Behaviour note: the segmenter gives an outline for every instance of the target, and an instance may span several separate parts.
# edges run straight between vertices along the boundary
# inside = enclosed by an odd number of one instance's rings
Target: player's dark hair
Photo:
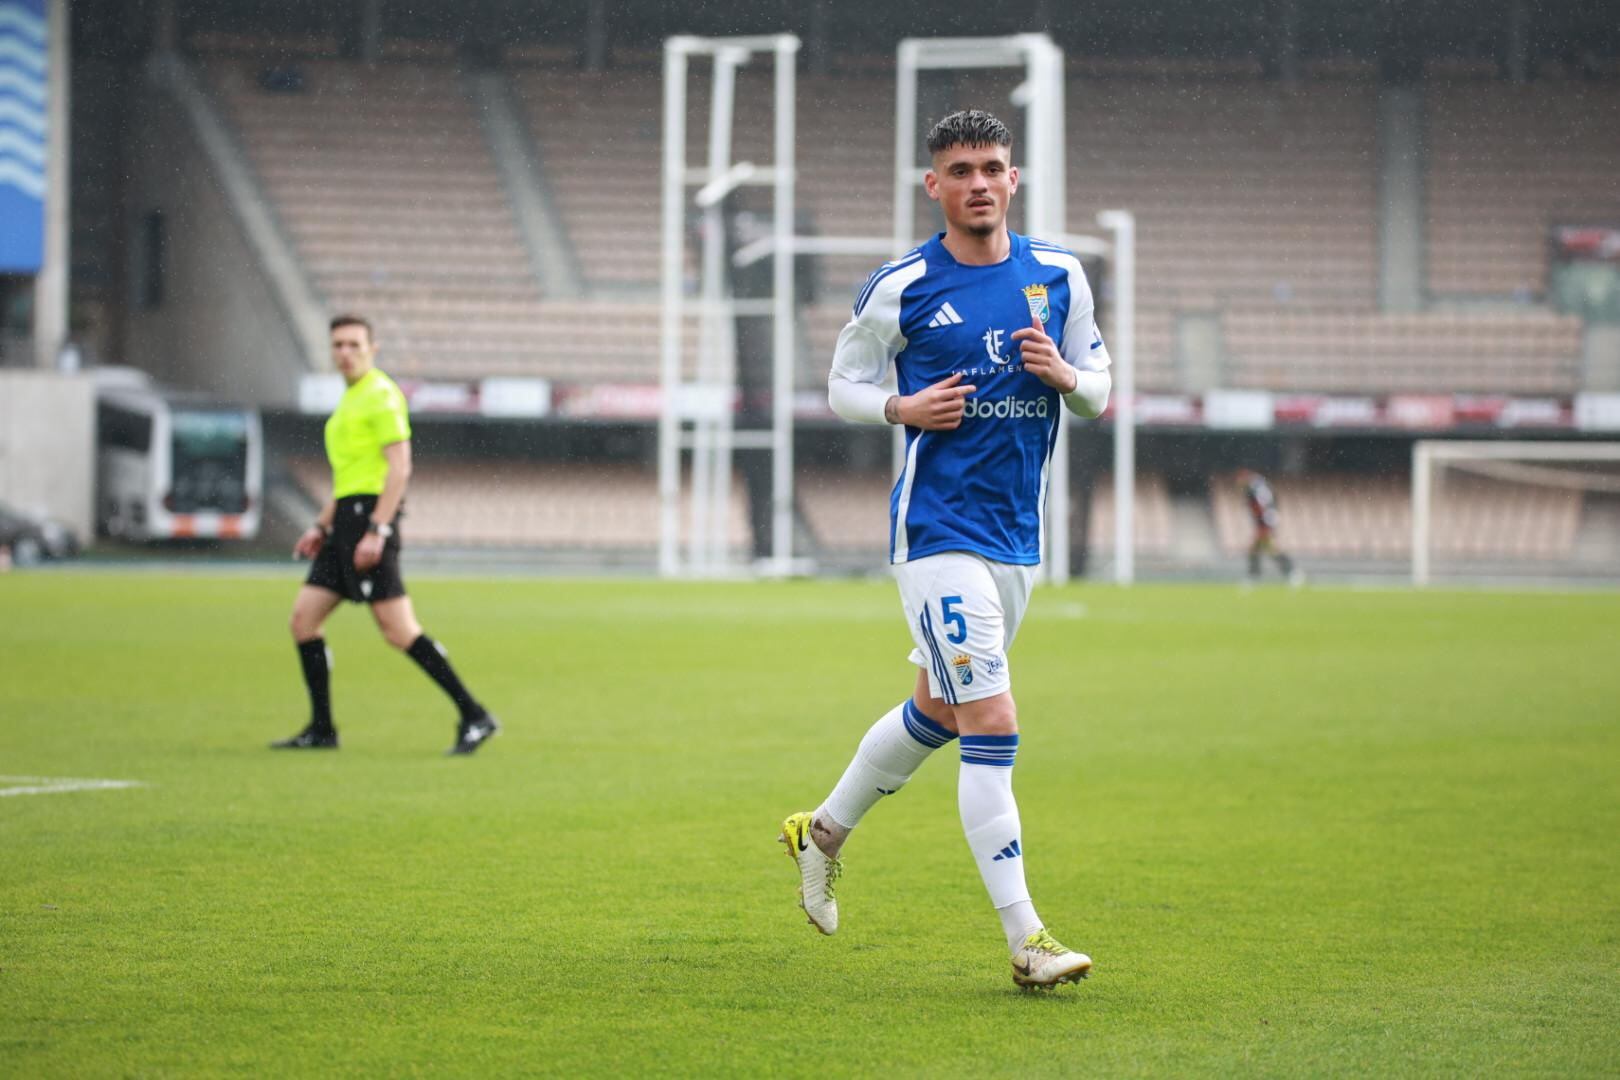
[[[329,333],[345,326],[359,326],[365,329],[369,341],[375,341],[375,336],[373,328],[369,320],[359,315],[350,313],[334,315],[329,324]]]
[[[1012,136],[1010,130],[992,114],[979,109],[969,109],[955,112],[938,121],[927,134],[926,147],[931,156],[954,146],[997,146],[1012,147]]]

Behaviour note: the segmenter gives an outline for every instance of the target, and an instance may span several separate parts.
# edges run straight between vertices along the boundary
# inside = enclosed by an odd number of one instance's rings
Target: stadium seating
[[[636,464],[561,465],[504,461],[421,463],[413,475],[404,531],[411,546],[597,552],[628,557],[649,556],[658,536],[656,478],[651,470]],[[1452,471],[1437,490],[1433,510],[1433,553],[1437,558],[1543,562],[1570,559],[1581,524],[1583,497],[1579,491],[1516,484]],[[1407,477],[1358,473],[1317,473],[1270,478],[1281,507],[1279,546],[1300,557],[1388,562],[1411,557],[1411,493]],[[799,506],[821,554],[879,556],[888,545],[888,499],[893,480],[886,471],[801,470],[796,487]],[[1164,475],[1148,471],[1137,476],[1135,510],[1136,553],[1147,558],[1171,556],[1174,537],[1168,484]],[[1209,479],[1209,508],[1221,554],[1235,558],[1246,552],[1253,535],[1251,517],[1235,475],[1219,473]],[[1099,473],[1093,481],[1087,535],[1088,549],[1102,554],[1113,551],[1114,505],[1111,474]],[[312,501],[328,498],[331,478],[324,461],[300,457],[288,463],[295,480]],[[728,545],[739,553],[749,547],[745,491],[738,479],[730,497]]]
[[[1543,310],[1442,310],[1410,314],[1322,310],[1302,312],[1272,308],[1241,308],[1227,311],[1222,318],[1230,386],[1285,391],[1343,392],[1357,394],[1431,391],[1566,394],[1578,380],[1581,339],[1581,320]]]
[[[1289,86],[1247,78],[1111,78],[1073,80],[1068,90],[1069,220],[1074,228],[1089,228],[1098,211],[1119,206],[1135,211],[1138,237],[1138,384],[1146,389],[1177,389],[1173,360],[1174,318],[1177,313],[1214,313],[1233,306],[1370,310],[1375,302],[1377,238],[1375,88],[1371,81],[1335,79]]]
[[[1097,209],[1128,204],[1138,214],[1141,297],[1138,324],[1139,383],[1146,389],[1174,389],[1172,358],[1175,311],[1213,311],[1240,301],[1371,309],[1376,281],[1375,135],[1371,84],[1339,80],[1287,90],[1252,79],[1156,80],[1093,77],[1072,83],[1070,221],[1087,229]],[[660,79],[655,71],[589,74],[520,67],[513,73],[557,198],[594,286],[646,291],[656,282],[657,262],[649,242],[659,225]],[[820,232],[881,237],[892,231],[892,76],[879,73],[800,78],[799,138],[800,204]],[[847,315],[849,299],[876,256],[822,259],[820,297],[806,315],[811,351],[824,357]],[[765,72],[740,75],[734,157],[770,160],[770,91]],[[694,79],[688,119],[688,161],[702,161],[707,117],[706,83]]]
[[[646,289],[657,284],[661,213],[662,79],[657,71],[615,71],[594,73],[517,66],[512,73],[513,86],[526,106],[548,176],[592,286]],[[886,236],[891,233],[892,145],[893,77],[802,77],[799,81],[798,135],[799,201],[812,227],[824,232]],[[771,162],[772,90],[768,71],[750,69],[739,76],[733,159]],[[826,259],[822,275],[839,306],[844,308],[875,259],[863,256]],[[687,161],[695,167],[706,161],[708,81],[694,78],[688,105]],[[881,123],[849,124],[850,116],[881,117]]]
[[[1436,492],[1432,520],[1433,552],[1437,557],[1513,560],[1564,560],[1572,555],[1583,501],[1580,492],[1507,483],[1451,472]],[[1411,491],[1406,476],[1321,473],[1301,477],[1279,476],[1270,478],[1280,506],[1279,546],[1299,556],[1364,559],[1406,559],[1411,555]],[[1236,477],[1226,473],[1210,478],[1211,507],[1222,551],[1234,556],[1246,551],[1253,537],[1252,519]]]
[[[257,84],[261,61],[216,56],[207,67],[285,224],[331,305],[375,312],[391,368],[403,376],[541,375],[564,381],[653,381],[657,374],[662,80],[655,64],[591,74],[562,66],[555,51],[529,51],[508,68],[592,299],[550,302],[541,296],[504,192],[453,64],[432,57],[367,65],[333,60],[300,60],[301,92],[267,92]],[[1069,90],[1069,223],[1086,230],[1099,209],[1128,205],[1138,216],[1138,386],[1145,390],[1183,390],[1175,363],[1177,316],[1214,316],[1225,338],[1224,385],[1292,391],[1571,393],[1578,383],[1580,324],[1538,308],[1392,315],[1377,312],[1376,83],[1364,73],[1327,75],[1290,85],[1257,79],[1244,65],[1146,72],[1141,64],[1079,65]],[[1457,81],[1430,85],[1430,286],[1439,294],[1537,293],[1545,276],[1545,227],[1554,220],[1620,216],[1616,147],[1592,118],[1613,113],[1613,87],[1557,83],[1524,87]],[[890,233],[893,76],[880,69],[800,76],[798,118],[801,226],[826,234],[884,236]],[[877,256],[824,257],[804,317],[803,388],[817,385],[855,289]],[[770,161],[771,76],[763,63],[739,73],[734,158]],[[693,78],[688,111],[688,162],[701,163],[707,140],[708,80]],[[1009,88],[987,74],[961,80],[957,97],[1000,102]],[[687,356],[697,348],[695,327],[687,327]]]
[[[413,471],[402,531],[410,547],[546,549],[560,552],[585,551],[607,555],[648,555],[659,541],[659,509],[655,472],[638,464],[558,464],[496,461],[419,462]],[[299,458],[290,464],[297,483],[312,500],[324,501],[330,493],[330,475],[323,461]],[[745,493],[739,479],[734,485],[728,510],[728,545],[736,552],[749,548]]]
[[[296,90],[267,91],[259,84],[259,62],[215,57],[205,67],[241,135],[242,144],[287,231],[331,309],[357,309],[373,317],[391,372],[404,377],[467,371],[543,373],[580,368],[578,353],[539,342],[535,330],[541,325],[540,294],[508,200],[454,65],[428,62],[356,63],[333,60],[300,60]]]
[[[1546,294],[1550,228],[1556,225],[1608,225],[1620,220],[1620,142],[1615,137],[1616,118],[1620,116],[1620,87],[1612,82],[1543,81],[1524,84],[1480,79],[1433,83],[1428,89],[1428,288],[1437,295],[1537,297]]]
[[[889,497],[895,479],[888,472],[825,470],[804,470],[797,476],[795,491],[799,506],[820,550],[830,553],[871,553],[880,557],[889,547]]]
[[[887,472],[807,471],[798,476],[796,497],[822,551],[837,553],[880,553],[886,550],[889,539],[888,505],[894,478]],[[1134,521],[1137,553],[1152,556],[1168,554],[1171,546],[1171,512],[1167,481],[1162,474],[1146,473],[1137,476]],[[1114,504],[1111,474],[1103,473],[1095,477],[1090,504],[1087,545],[1094,551],[1112,551],[1114,538]],[[1072,504],[1077,520],[1082,506],[1077,502]]]
[[[531,120],[534,139],[559,210],[570,231],[587,280],[592,285],[639,285],[651,290],[659,281],[661,128],[660,81],[656,75],[636,72],[586,73],[517,68],[511,81]]]
[[[1169,555],[1172,543],[1171,504],[1167,480],[1163,474],[1142,471],[1135,476],[1133,511],[1134,552],[1139,555],[1151,557]],[[1113,473],[1101,473],[1094,478],[1087,529],[1087,547],[1094,552],[1112,552],[1115,548],[1115,533],[1116,521]]]

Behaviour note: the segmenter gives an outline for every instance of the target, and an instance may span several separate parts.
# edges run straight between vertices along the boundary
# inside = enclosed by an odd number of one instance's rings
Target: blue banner
[[[48,74],[46,0],[0,0],[0,273],[36,274],[42,266],[46,182]]]

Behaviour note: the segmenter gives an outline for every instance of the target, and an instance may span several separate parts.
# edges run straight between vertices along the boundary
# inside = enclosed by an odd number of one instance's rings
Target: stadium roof
[[[652,49],[677,32],[713,35],[795,32],[823,54],[888,54],[903,36],[985,35],[1045,29],[1063,44],[1070,56],[1253,59],[1270,69],[1284,50],[1302,61],[1334,59],[1377,61],[1388,74],[1414,72],[1433,59],[1495,60],[1507,67],[1510,56],[1522,56],[1531,74],[1540,61],[1557,61],[1567,68],[1612,73],[1620,50],[1620,21],[1610,0],[1569,0],[1560,4],[1523,0],[1277,0],[1100,0],[1012,0],[994,5],[899,2],[873,4],[866,0],[749,0],[676,4],[661,0],[288,0],[272,5],[253,0],[74,0],[75,41],[81,50],[99,55],[139,53],[149,46],[169,12],[181,41],[206,33],[325,37],[351,47],[369,16],[387,37],[453,43],[486,52],[508,45],[580,47],[593,26],[616,49]]]

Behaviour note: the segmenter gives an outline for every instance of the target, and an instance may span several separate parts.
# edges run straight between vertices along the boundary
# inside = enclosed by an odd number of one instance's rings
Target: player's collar
[[[1009,248],[1007,257],[995,263],[981,264],[962,263],[954,257],[944,243],[946,232],[940,232],[928,243],[950,264],[968,269],[988,269],[1004,265],[1022,257],[1027,250],[1026,238],[1008,228]]]

